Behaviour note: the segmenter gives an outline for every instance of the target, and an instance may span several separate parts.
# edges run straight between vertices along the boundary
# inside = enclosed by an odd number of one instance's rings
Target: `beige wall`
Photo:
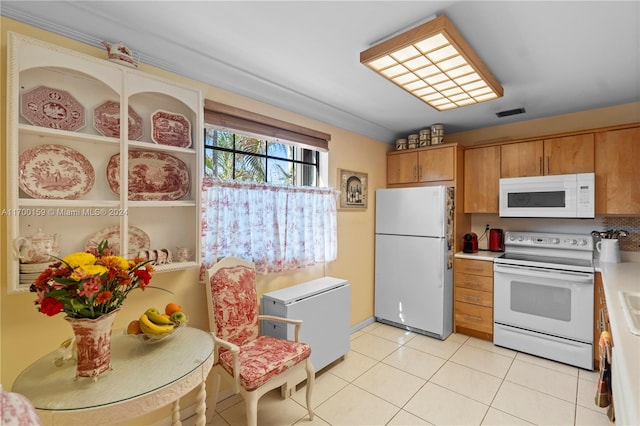
[[[352,285],[351,326],[366,320],[373,316],[374,232],[374,210],[371,197],[367,211],[338,211],[338,259],[330,263],[282,274],[272,274],[258,277],[259,294],[327,275],[347,279]],[[0,279],[2,283],[0,298],[0,383],[9,390],[17,375],[34,360],[54,349],[71,334],[71,329],[61,315],[51,318],[37,312],[33,304],[34,296],[31,292],[7,295],[6,272],[7,259],[12,255],[5,253],[7,217],[1,217]],[[329,186],[335,186],[338,167],[369,174],[369,194],[372,198],[376,188],[385,186],[386,161],[385,153],[390,149],[389,145],[271,106],[210,86],[196,82],[141,64],[141,70],[198,87],[202,90],[204,97],[331,134],[329,158]],[[190,326],[207,329],[206,303],[203,288],[197,281],[197,270],[192,270],[159,274],[152,279],[153,285],[171,290],[174,294],[148,289],[144,292],[134,292],[125,303],[115,322],[115,328],[123,327],[150,306],[162,307],[168,302],[174,300],[181,303],[190,317]],[[106,57],[105,51],[2,17],[1,21],[2,77],[0,84],[2,89],[1,133],[2,147],[0,155],[0,165],[6,161],[6,91],[6,31],[13,31],[99,57]],[[5,180],[4,172],[0,172],[0,186],[2,190],[1,208],[7,207],[5,197],[7,186],[17,184]]]
[[[456,142],[462,145],[467,146],[529,138],[534,137],[589,129],[640,122],[640,101],[626,104],[584,111],[515,123],[478,129],[446,135],[447,142]]]

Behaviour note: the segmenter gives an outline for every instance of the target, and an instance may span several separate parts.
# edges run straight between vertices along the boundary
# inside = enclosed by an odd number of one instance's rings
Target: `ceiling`
[[[388,143],[436,123],[445,124],[445,133],[451,133],[640,101],[640,1],[199,1],[1,1],[0,10],[2,15],[100,47],[102,40],[114,42],[122,41],[145,62],[230,91]],[[504,98],[443,112],[439,112],[371,71],[359,62],[359,54],[380,40],[422,22],[431,15],[447,15],[504,87]],[[527,113],[501,118],[496,117],[496,112],[523,107]]]

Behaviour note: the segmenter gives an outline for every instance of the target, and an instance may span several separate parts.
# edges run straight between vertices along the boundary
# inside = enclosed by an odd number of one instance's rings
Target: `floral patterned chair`
[[[206,286],[210,329],[215,340],[214,365],[212,372],[216,373],[214,388],[209,397],[208,403],[209,415],[213,416],[218,395],[221,376],[233,384],[235,393],[240,392],[245,400],[247,424],[253,426],[257,425],[257,406],[259,398],[270,390],[280,387],[284,398],[285,394],[283,385],[299,377],[304,377],[305,369],[307,378],[306,395],[307,408],[311,421],[314,416],[311,404],[311,395],[314,382],[315,372],[310,360],[311,348],[308,344],[299,342],[299,332],[302,321],[258,314],[258,303],[255,279],[255,265],[251,262],[228,256],[217,263],[207,271]],[[259,336],[259,320],[277,321],[295,325],[295,342],[268,336]]]

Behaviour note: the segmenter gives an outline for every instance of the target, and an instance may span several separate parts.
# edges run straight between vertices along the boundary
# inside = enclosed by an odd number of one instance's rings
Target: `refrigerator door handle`
[[[443,286],[444,276],[442,268],[443,268],[444,262],[444,250],[442,249],[438,251],[438,265],[439,269],[438,274],[438,279],[439,285],[438,283],[438,288],[442,288]]]

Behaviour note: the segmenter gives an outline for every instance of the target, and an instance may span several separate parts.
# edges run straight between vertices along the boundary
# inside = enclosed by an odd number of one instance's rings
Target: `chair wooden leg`
[[[306,361],[307,380],[306,393],[306,399],[307,409],[309,414],[310,420],[313,420],[314,416],[313,406],[311,400],[312,393],[315,380],[315,372],[312,364],[309,358],[307,358]]]
[[[257,426],[257,411],[258,401],[260,397],[257,392],[247,392],[243,394],[245,401],[246,412],[247,422],[247,426]]]

